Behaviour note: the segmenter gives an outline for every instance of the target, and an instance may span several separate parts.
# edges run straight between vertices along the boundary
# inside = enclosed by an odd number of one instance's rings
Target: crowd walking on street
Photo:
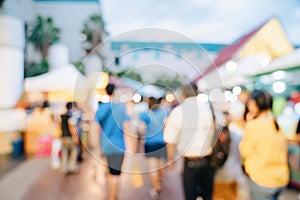
[[[104,102],[100,101],[94,114],[94,118],[97,125],[96,131],[99,136],[99,146],[101,159],[106,167],[105,175],[107,183],[106,199],[112,200],[119,199],[122,194],[119,191],[122,173],[124,169],[124,160],[128,159],[131,166],[141,165],[139,156],[143,155],[147,166],[139,172],[149,175],[151,187],[148,193],[150,199],[160,199],[164,189],[164,184],[168,181],[164,176],[165,172],[172,170],[177,166],[181,169],[178,175],[182,177],[181,182],[185,200],[193,200],[201,198],[205,200],[217,199],[260,200],[270,200],[277,199],[289,182],[289,177],[287,145],[284,137],[271,111],[272,105],[272,97],[268,92],[261,90],[256,90],[248,94],[246,100],[241,98],[233,102],[218,103],[210,100],[204,101],[198,96],[204,92],[199,91],[195,84],[191,83],[181,86],[177,104],[165,106],[161,104],[162,99],[153,96],[145,97],[143,109],[138,103],[125,104],[115,100],[116,85],[108,83],[106,90],[109,100]],[[62,143],[62,162],[61,166],[62,172],[66,175],[74,173],[86,173],[78,169],[83,157],[78,155],[82,150],[81,140],[80,111],[75,101],[66,104],[66,113],[61,115]],[[223,151],[223,162],[217,165],[212,164],[215,158],[216,147],[222,139],[224,130],[228,131],[228,149]],[[132,138],[131,142],[127,143],[128,137]],[[128,110],[135,107],[134,112]]]

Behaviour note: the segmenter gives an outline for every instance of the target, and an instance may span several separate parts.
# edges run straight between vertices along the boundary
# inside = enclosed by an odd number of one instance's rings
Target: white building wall
[[[184,51],[180,53],[180,56],[170,53],[161,51],[157,52],[150,50],[140,50],[125,55],[120,57],[120,63],[117,69],[119,68],[119,70],[126,68],[130,68],[134,69],[142,75],[143,80],[148,81],[153,81],[162,76],[173,76],[175,75],[184,76],[188,78],[187,80],[192,80],[200,74],[204,72],[205,70],[212,62],[211,58],[215,57],[214,53],[207,54],[203,52],[200,55],[199,52],[191,51]],[[114,70],[117,68],[113,65],[108,67]]]

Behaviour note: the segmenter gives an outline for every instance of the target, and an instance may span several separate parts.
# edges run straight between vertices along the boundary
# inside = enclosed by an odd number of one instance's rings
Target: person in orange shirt
[[[288,156],[286,140],[284,136],[280,131],[276,122],[270,110],[272,106],[272,98],[270,94],[264,91],[259,90],[255,90],[252,94],[247,106],[253,119],[247,122],[245,129],[245,133],[239,146],[240,153],[244,162],[246,172],[249,176],[251,181],[251,188],[252,198],[258,200],[277,200],[280,193],[289,182]]]

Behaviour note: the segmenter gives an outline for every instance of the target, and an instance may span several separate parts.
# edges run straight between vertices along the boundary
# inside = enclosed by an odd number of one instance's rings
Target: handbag
[[[225,125],[221,127],[217,127],[216,123],[216,119],[213,107],[210,102],[210,105],[212,113],[214,125],[214,129],[213,144],[212,152],[210,160],[210,166],[214,168],[219,168],[223,166],[227,159],[229,153],[231,140],[230,133],[229,129],[227,125]]]

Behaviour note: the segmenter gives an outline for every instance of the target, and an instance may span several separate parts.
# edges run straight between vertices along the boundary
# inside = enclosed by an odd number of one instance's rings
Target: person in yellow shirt
[[[252,198],[258,200],[273,200],[277,199],[280,193],[289,182],[288,155],[286,141],[283,134],[279,130],[278,126],[270,110],[272,106],[272,98],[270,94],[264,91],[259,90],[255,90],[252,94],[247,106],[253,119],[247,122],[245,129],[245,133],[239,146],[240,151],[243,161],[244,159],[245,171],[249,175],[251,182],[251,188]]]

